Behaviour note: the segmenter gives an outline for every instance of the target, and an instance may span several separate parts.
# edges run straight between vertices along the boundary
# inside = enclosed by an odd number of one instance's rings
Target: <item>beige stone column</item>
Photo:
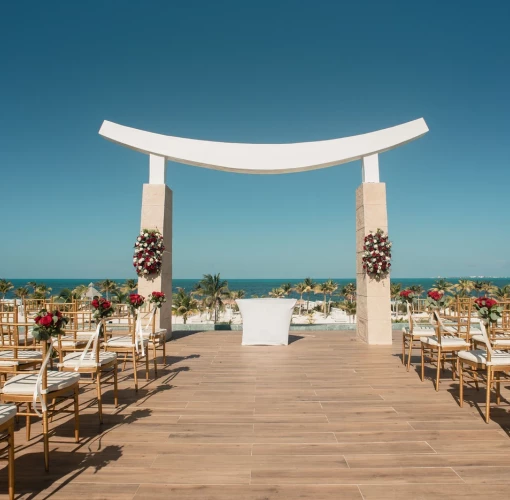
[[[138,280],[138,292],[147,298],[152,291],[160,291],[166,294],[167,300],[158,312],[156,323],[156,327],[167,329],[167,338],[171,338],[172,334],[172,236],[172,191],[164,184],[144,184],[143,188],[141,222],[141,229],[158,229],[163,235],[165,250],[163,254],[161,274],[153,279],[148,279],[141,276]]]
[[[392,344],[392,333],[390,301],[390,280],[389,275],[379,281],[368,276],[364,271],[362,265],[364,238],[371,231],[375,232],[379,228],[386,232],[388,230],[386,196],[386,188],[384,183],[376,182],[363,182],[356,191],[356,269],[357,291],[357,336],[369,344]]]

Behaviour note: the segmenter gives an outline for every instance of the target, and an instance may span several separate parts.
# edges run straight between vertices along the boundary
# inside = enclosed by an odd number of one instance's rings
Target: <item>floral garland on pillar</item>
[[[155,230],[143,229],[137,239],[134,246],[135,250],[133,257],[133,265],[139,277],[148,277],[151,275],[158,275],[161,271],[163,253],[165,249],[163,238],[159,230]]]
[[[382,229],[377,229],[376,233],[371,232],[364,238],[364,242],[362,262],[363,268],[369,276],[378,279],[384,278],[389,272],[391,265],[391,250],[392,244],[389,240],[387,235]]]

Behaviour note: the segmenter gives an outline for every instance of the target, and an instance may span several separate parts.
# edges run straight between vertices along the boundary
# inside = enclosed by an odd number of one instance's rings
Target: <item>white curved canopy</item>
[[[112,141],[140,152],[161,157],[171,161],[207,168],[232,172],[252,174],[273,174],[299,172],[323,168],[354,161],[398,147],[422,136],[429,130],[423,118],[388,128],[360,135],[331,140],[286,144],[255,144],[216,142],[175,137],[145,131],[121,125],[105,120],[100,129],[99,134]]]

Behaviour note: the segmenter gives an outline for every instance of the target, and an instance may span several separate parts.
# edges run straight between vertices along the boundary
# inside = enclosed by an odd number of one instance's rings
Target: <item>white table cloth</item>
[[[259,298],[253,299],[237,299],[236,301],[239,307],[243,321],[243,326],[242,345],[288,345],[289,330],[294,307],[296,303],[296,299]]]

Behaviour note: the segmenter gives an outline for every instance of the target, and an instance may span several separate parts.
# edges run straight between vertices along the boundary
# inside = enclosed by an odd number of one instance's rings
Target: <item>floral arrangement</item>
[[[32,334],[35,340],[40,341],[46,341],[50,339],[50,337],[55,337],[64,333],[63,328],[68,322],[68,318],[63,316],[61,312],[57,310],[52,312],[42,308],[34,319],[36,325],[33,329]]]
[[[165,293],[155,291],[150,295],[149,302],[153,304],[158,308],[161,308],[162,304],[167,301]]]
[[[378,229],[375,233],[371,232],[365,237],[363,250],[364,252],[362,259],[363,269],[371,276],[379,279],[383,277],[388,273],[391,266],[391,250],[392,244],[383,230]]]
[[[412,304],[416,296],[415,292],[409,289],[407,289],[400,292],[400,297],[402,302]]]
[[[95,299],[90,303],[95,310],[93,316],[98,320],[111,316],[114,312],[111,302],[103,298]]]
[[[129,304],[131,309],[134,315],[135,314],[136,315],[139,308],[143,306],[145,302],[145,298],[141,295],[137,294],[130,294],[129,297]]]
[[[497,300],[491,298],[485,297],[478,297],[474,302],[474,306],[477,310],[479,316],[486,325],[490,323],[496,323],[499,318],[501,318],[503,308],[499,306]]]
[[[137,239],[134,246],[133,265],[135,268],[137,275],[141,277],[146,277],[150,275],[156,275],[160,273],[161,269],[163,253],[165,249],[162,234],[157,230],[153,230],[143,229]]]
[[[426,302],[427,306],[433,309],[438,309],[444,306],[445,302],[445,298],[444,293],[439,291],[433,290],[429,290],[427,294],[427,297]]]

